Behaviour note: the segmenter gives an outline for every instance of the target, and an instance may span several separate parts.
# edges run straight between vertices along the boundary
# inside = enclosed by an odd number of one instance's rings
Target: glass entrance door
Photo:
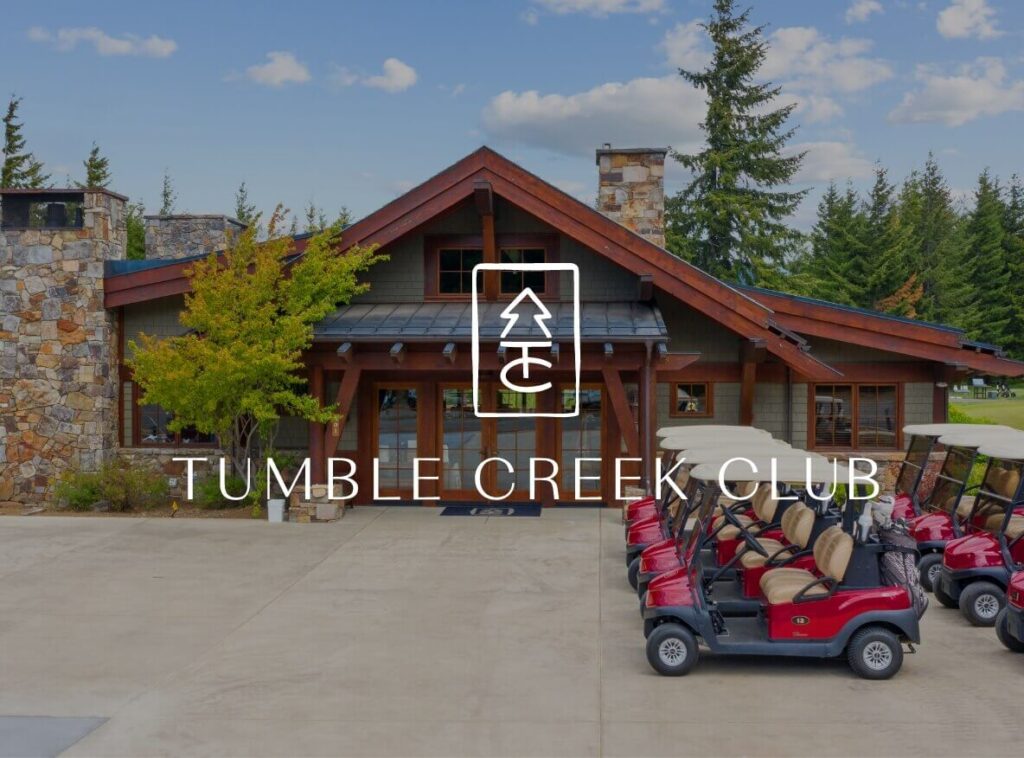
[[[511,417],[480,419],[474,413],[471,387],[460,385],[442,385],[440,393],[442,480],[442,498],[476,501],[484,500],[475,483],[476,470],[482,461],[495,457],[503,458],[511,464],[513,471],[500,462],[490,462],[481,473],[481,485],[492,495],[505,494],[510,488],[514,491],[507,499],[511,501],[528,499],[530,459],[537,454],[536,419]],[[506,412],[532,412],[533,397],[513,392],[494,384],[482,384],[481,390],[487,393],[485,407]]]
[[[379,460],[379,490],[382,495],[398,495],[411,498],[413,482],[413,461],[417,455],[418,419],[417,387],[413,386],[389,386],[379,385],[376,389],[376,405],[375,432],[377,447],[376,456]]]
[[[560,418],[560,492],[562,499],[570,500],[575,498],[575,472],[578,459],[598,459],[580,461],[580,477],[601,477],[602,468],[603,391],[599,385],[582,385],[579,395],[579,416]],[[591,496],[600,494],[601,484],[597,479],[581,478],[580,495]],[[574,389],[562,388],[560,395],[560,401],[563,411],[571,411],[575,403]]]

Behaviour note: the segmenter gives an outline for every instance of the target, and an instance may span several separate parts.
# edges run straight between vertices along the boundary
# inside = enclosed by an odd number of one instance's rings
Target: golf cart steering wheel
[[[730,509],[726,508],[722,510],[725,519],[739,530],[742,537],[748,547],[764,557],[769,558],[770,556],[765,547],[760,544],[757,540],[739,521],[735,514]]]

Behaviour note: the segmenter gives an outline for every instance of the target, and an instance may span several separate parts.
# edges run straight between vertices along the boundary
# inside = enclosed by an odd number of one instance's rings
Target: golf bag
[[[890,522],[886,525],[876,527],[880,542],[886,547],[881,562],[881,574],[883,583],[890,586],[903,586],[910,593],[913,606],[919,619],[928,607],[928,598],[920,582],[920,576],[916,565],[918,554],[916,542],[903,522]]]

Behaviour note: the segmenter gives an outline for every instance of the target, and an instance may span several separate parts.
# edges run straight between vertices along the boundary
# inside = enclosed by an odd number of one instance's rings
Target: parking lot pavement
[[[99,725],[70,748],[68,755],[778,755],[932,755],[1017,753],[1019,704],[1010,694],[1024,675],[1024,657],[1006,653],[990,630],[971,629],[955,611],[934,607],[923,621],[924,644],[892,682],[872,683],[855,678],[843,662],[703,659],[688,678],[670,679],[654,675],[645,661],[636,598],[626,585],[618,512],[572,508],[545,511],[541,518],[447,518],[431,508],[358,508],[334,524],[297,525],[225,520],[0,518],[0,717],[92,718]]]

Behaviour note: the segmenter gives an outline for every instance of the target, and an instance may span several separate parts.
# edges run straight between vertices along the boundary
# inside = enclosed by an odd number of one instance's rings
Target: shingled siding
[[[757,383],[755,390],[754,415],[754,426],[766,430],[778,439],[790,441],[795,447],[806,448],[808,424],[807,417],[808,407],[807,398],[808,384],[791,384],[792,407],[791,426],[791,434],[787,433],[789,408],[786,397],[787,389],[785,383]]]
[[[717,362],[735,363],[739,356],[739,339],[737,335],[706,316],[672,298],[660,297],[658,303],[670,336],[669,343],[669,352],[701,352],[700,363]]]
[[[906,383],[904,387],[904,424],[912,424],[933,423],[933,385],[929,383]]]
[[[563,236],[560,245],[560,262],[575,263],[580,268],[580,299],[584,302],[601,302],[632,301],[636,299],[638,294],[638,277],[571,239]],[[570,300],[572,296],[572,286],[570,277],[566,276],[561,279],[561,295],[564,300]]]
[[[138,342],[142,333],[163,338],[182,335],[187,331],[180,323],[178,317],[183,307],[183,296],[176,295],[161,299],[124,306],[124,315],[125,347],[126,355],[130,355],[129,343],[134,340]]]

